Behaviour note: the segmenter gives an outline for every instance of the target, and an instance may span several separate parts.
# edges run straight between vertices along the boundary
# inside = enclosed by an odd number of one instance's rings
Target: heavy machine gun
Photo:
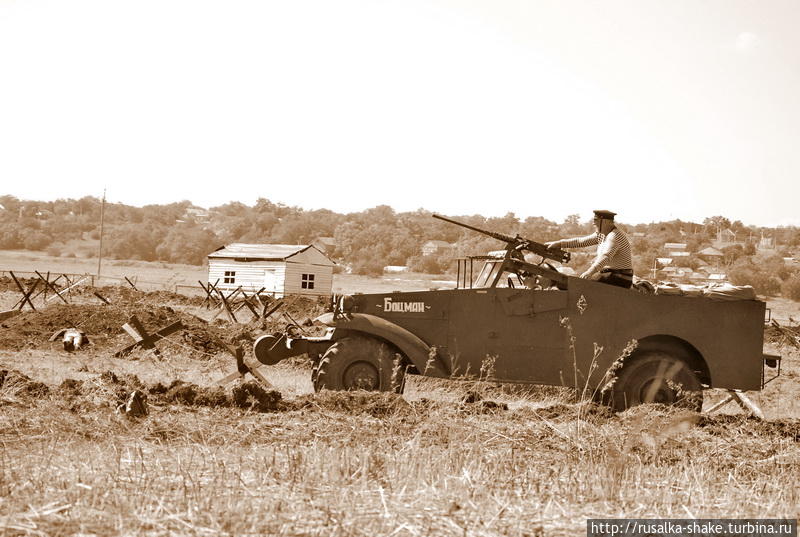
[[[486,230],[463,223],[434,213],[433,217],[483,234],[507,243],[506,251],[510,252],[514,251],[519,252],[525,250],[535,254],[545,259],[549,259],[563,263],[567,263],[570,259],[571,254],[564,250],[557,248],[549,248],[544,244],[519,236],[521,235],[512,236],[492,231]]]

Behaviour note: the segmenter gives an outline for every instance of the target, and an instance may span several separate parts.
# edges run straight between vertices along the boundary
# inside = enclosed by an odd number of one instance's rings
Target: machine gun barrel
[[[518,238],[500,233],[486,230],[442,216],[435,213],[431,215],[435,218],[460,226],[483,234],[508,243],[518,243]]]
[[[544,258],[553,260],[564,263],[569,261],[571,256],[569,252],[558,248],[549,248],[543,244],[535,241],[523,238],[518,235],[512,236],[492,231],[486,230],[467,224],[433,213],[433,217],[483,234],[507,243],[510,248],[520,248],[531,252]]]

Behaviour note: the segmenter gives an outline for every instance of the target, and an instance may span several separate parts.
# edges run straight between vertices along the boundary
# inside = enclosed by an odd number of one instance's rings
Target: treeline
[[[356,213],[342,214],[327,210],[306,210],[259,198],[253,206],[234,202],[210,208],[202,214],[188,201],[169,204],[135,207],[117,203],[105,203],[103,218],[103,255],[114,258],[203,264],[207,254],[221,246],[233,242],[296,244],[308,244],[320,237],[332,237],[336,247],[327,253],[335,260],[357,273],[372,274],[383,272],[383,266],[413,264],[441,271],[449,270],[453,255],[425,257],[421,256],[422,245],[429,240],[437,240],[455,244],[458,255],[499,249],[503,245],[497,241],[432,218],[429,211],[398,213],[388,206],[380,206]],[[100,238],[101,200],[97,198],[61,199],[51,202],[22,200],[6,195],[0,197],[0,249],[23,249],[58,252],[69,241]],[[477,215],[458,217],[471,224],[509,232],[517,231],[542,240],[554,238],[562,231],[571,233],[588,231],[589,225],[579,224],[577,215],[561,225],[539,218],[530,218],[521,222],[513,214],[500,218],[487,218]]]
[[[230,242],[308,244],[320,237],[332,237],[335,247],[327,253],[344,268],[360,274],[380,274],[386,265],[407,265],[413,270],[435,273],[454,271],[454,256],[486,253],[504,247],[499,241],[433,218],[429,211],[397,212],[385,205],[354,213],[342,214],[327,210],[305,210],[260,198],[251,206],[235,202],[199,211],[188,200],[170,204],[135,207],[117,203],[105,203],[103,218],[103,255],[111,258],[203,264],[208,253]],[[664,243],[686,243],[688,252],[696,252],[709,245],[724,230],[734,233],[739,244],[724,249],[719,263],[735,283],[754,283],[760,293],[775,294],[797,279],[796,271],[782,261],[800,248],[800,229],[793,227],[775,229],[751,226],[716,215],[699,223],[673,221],[645,224],[621,225],[631,235],[634,245],[636,274],[650,277],[657,257],[665,257]],[[46,202],[22,200],[7,195],[0,197],[0,249],[21,249],[40,250],[59,255],[74,255],[63,247],[72,241],[100,238],[101,200],[94,197]],[[466,223],[512,235],[517,233],[541,242],[591,233],[590,215],[570,215],[561,223],[538,217],[519,218],[510,213],[502,217],[488,218],[478,215],[450,215]],[[438,255],[422,255],[422,246],[431,239],[454,244],[454,250]],[[764,252],[757,251],[757,245],[763,236],[776,241],[777,248]],[[589,263],[589,255],[577,254],[570,266],[579,272]],[[694,270],[702,261],[693,255],[682,262]]]

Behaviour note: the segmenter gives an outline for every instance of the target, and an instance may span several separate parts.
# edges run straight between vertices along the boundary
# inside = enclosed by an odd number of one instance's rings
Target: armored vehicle
[[[765,379],[765,367],[777,367],[780,358],[762,353],[765,302],[757,300],[715,300],[711,298],[649,294],[562,274],[550,262],[569,262],[569,253],[526,239],[487,231],[433,215],[507,242],[504,257],[463,258],[458,262],[458,281],[454,289],[366,294],[337,297],[330,311],[315,320],[327,329],[323,336],[298,338],[295,330],[260,337],[254,344],[254,354],[263,364],[274,364],[285,358],[306,353],[314,363],[312,378],[315,389],[401,391],[407,374],[455,379],[482,378],[500,382],[570,386],[621,409],[645,402],[686,405],[699,410],[702,404],[702,389],[711,387],[735,390],[760,390],[769,379]]]

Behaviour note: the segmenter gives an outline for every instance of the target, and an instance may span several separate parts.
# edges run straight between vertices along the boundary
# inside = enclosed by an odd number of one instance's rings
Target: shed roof
[[[297,254],[312,248],[319,252],[317,248],[311,245],[258,244],[232,243],[208,254],[208,258],[227,258],[278,261],[285,260]]]
[[[718,250],[712,247],[708,247],[704,249],[698,252],[697,251],[698,255],[713,256],[723,256],[724,254]]]
[[[315,239],[310,243],[319,249],[323,252],[332,252],[336,247],[336,241],[334,237],[322,237],[322,236]]]

